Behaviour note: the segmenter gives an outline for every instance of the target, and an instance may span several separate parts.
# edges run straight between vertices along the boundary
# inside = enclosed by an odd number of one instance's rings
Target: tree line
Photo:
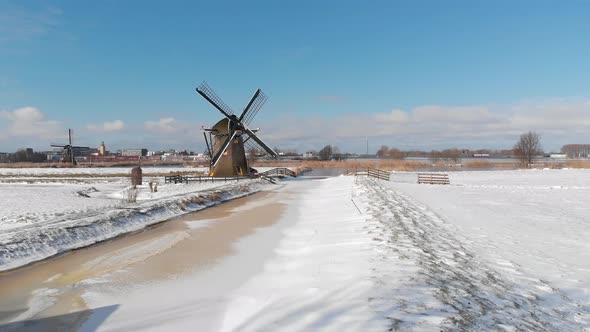
[[[20,149],[13,153],[4,153],[0,154],[0,162],[4,163],[21,162],[43,162],[47,161],[47,155],[44,153],[35,152],[30,148],[28,149]]]

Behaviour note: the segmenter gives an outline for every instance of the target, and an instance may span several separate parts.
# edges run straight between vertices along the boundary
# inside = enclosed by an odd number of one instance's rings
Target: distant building
[[[99,147],[98,152],[99,155],[101,156],[105,156],[106,154],[106,148],[104,142],[104,140]]]
[[[125,149],[121,151],[121,156],[133,156],[138,157],[143,156],[147,156],[148,150],[146,149]]]
[[[561,149],[561,153],[565,154],[570,158],[589,158],[590,154],[590,144],[567,144],[569,145],[564,145]]]
[[[315,157],[315,154],[312,152],[306,152],[302,154],[302,157],[305,158],[311,158]]]
[[[55,151],[47,152],[47,160],[50,161],[60,161],[63,155],[63,151],[60,149],[59,151]]]
[[[89,156],[94,153],[98,153],[98,149],[94,148],[80,147],[73,147],[74,156],[79,157],[85,157]]]

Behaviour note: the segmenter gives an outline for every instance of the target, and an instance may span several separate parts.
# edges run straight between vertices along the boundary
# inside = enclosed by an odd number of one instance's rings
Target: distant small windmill
[[[52,147],[56,147],[63,148],[63,162],[69,162],[74,165],[78,164],[77,163],[75,159],[75,149],[89,149],[89,147],[73,146],[72,143],[73,130],[72,129],[68,129],[68,140],[69,144],[63,145],[57,144],[53,144],[49,145]]]
[[[210,160],[210,176],[246,176],[250,175],[252,171],[248,165],[246,154],[246,150],[255,154],[264,151],[274,157],[278,154],[255,135],[258,129],[250,130],[248,126],[266,101],[268,99],[259,88],[239,116],[235,115],[231,108],[226,105],[213,91],[204,81],[197,89],[195,90],[225,116],[210,129],[204,129],[204,135]]]

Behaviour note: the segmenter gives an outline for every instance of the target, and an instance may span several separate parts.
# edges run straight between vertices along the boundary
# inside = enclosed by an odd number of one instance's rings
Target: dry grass
[[[567,161],[564,163],[565,167],[574,168],[583,168],[585,169],[590,168],[590,160],[573,160],[571,161]]]
[[[419,168],[430,167],[429,163],[417,161],[395,160],[355,160],[333,161],[317,161],[311,160],[309,161],[265,161],[257,162],[254,167],[300,167],[298,168],[308,167],[313,169],[322,168],[340,168],[352,170],[366,168],[375,168],[384,170],[411,171]]]
[[[135,203],[137,199],[138,191],[138,189],[132,186],[126,189],[126,201],[129,203]]]
[[[95,168],[106,167],[129,166],[138,166],[138,161],[115,161],[113,162],[79,162],[77,166],[67,163],[48,162],[40,163],[25,162],[9,163],[0,163],[0,168],[86,168],[90,167]],[[142,160],[141,162],[141,166],[177,166],[208,167],[208,162],[182,162]]]
[[[463,167],[468,168],[485,168],[506,169],[515,169],[520,167],[520,162],[516,161],[512,161],[494,162],[486,160],[477,160],[473,161],[467,161],[462,163]]]
[[[61,174],[57,173],[51,174],[20,174],[16,175],[12,174],[0,174],[0,178],[13,178],[17,177],[30,178],[107,178],[130,177],[132,173],[77,173]],[[185,171],[156,172],[150,173],[146,172],[141,175],[144,177],[160,177],[174,175],[190,175],[197,176],[206,175],[206,172],[197,171],[193,170],[189,170]]]
[[[0,168],[75,168],[78,167],[67,163],[42,163],[22,162],[18,162],[16,163],[0,163]]]

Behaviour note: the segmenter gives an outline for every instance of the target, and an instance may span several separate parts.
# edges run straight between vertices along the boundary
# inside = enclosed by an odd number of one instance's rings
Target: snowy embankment
[[[247,180],[236,182],[227,182],[183,184],[160,184],[157,193],[151,193],[147,185],[140,186],[136,204],[127,202],[127,191],[123,183],[113,184],[96,183],[92,186],[75,184],[52,184],[38,185],[16,184],[0,184],[0,271],[19,267],[66,251],[109,239],[122,234],[133,232],[178,215],[202,209],[220,202],[254,193],[268,186],[268,182],[261,180]]]

